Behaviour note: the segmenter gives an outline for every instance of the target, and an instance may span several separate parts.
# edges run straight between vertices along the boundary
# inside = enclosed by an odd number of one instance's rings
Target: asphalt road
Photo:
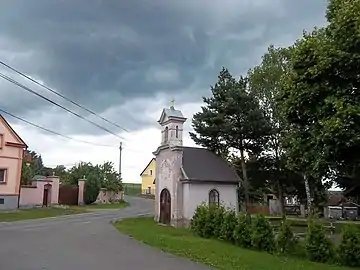
[[[156,270],[205,270],[210,268],[170,255],[148,246],[139,243],[127,236],[119,233],[109,222],[126,217],[133,217],[152,213],[153,207],[153,201],[139,198],[128,198],[131,206],[121,210],[102,211],[71,216],[66,216],[53,218],[5,223],[0,223],[0,270],[96,270],[100,269],[121,270],[139,270],[143,269]]]

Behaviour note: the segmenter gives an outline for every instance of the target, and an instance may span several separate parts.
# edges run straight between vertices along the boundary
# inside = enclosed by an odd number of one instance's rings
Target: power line
[[[86,121],[99,128],[121,139],[125,139],[124,138],[109,130],[108,129],[101,126],[92,121],[85,118],[79,114],[70,110],[63,106],[40,94],[29,88],[20,83],[13,79],[1,73],[0,72],[0,77],[1,77],[6,80],[29,92],[41,98],[58,107],[76,116],[81,119]]]
[[[60,133],[41,126],[22,118],[0,108],[0,113],[6,114],[27,124],[45,131],[64,138],[75,141],[91,145],[95,146],[112,148],[117,149],[118,149],[118,147],[113,145],[101,144],[91,142],[77,139]],[[147,152],[130,148],[126,148],[126,145],[124,149],[126,151],[141,153],[149,153]]]
[[[1,113],[6,114],[12,117],[30,125],[35,127],[53,134],[67,139],[84,143],[96,146],[106,147],[117,148],[116,146],[112,145],[99,144],[81,140],[76,139],[51,130],[44,127],[38,125],[22,118],[17,116],[2,109],[0,109],[0,111]]]
[[[46,89],[56,95],[66,100],[76,106],[96,116],[104,121],[113,125],[127,132],[129,132],[128,130],[121,126],[99,115],[93,111],[74,101],[58,92],[43,84],[33,79],[22,72],[14,68],[7,64],[2,61],[0,61],[0,64],[13,71],[29,80],[38,85]]]

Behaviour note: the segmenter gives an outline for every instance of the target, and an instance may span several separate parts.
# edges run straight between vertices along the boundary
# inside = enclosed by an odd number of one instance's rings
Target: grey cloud
[[[270,43],[282,42],[284,38],[292,40],[300,36],[303,28],[310,28],[324,21],[323,15],[326,1],[265,0],[226,0],[220,5],[218,1],[192,0],[176,1],[154,0],[114,1],[86,0],[68,1],[28,0],[3,0],[0,12],[0,59],[34,77],[78,102],[101,113],[112,107],[119,107],[106,117],[132,130],[142,128],[150,123],[141,113],[145,108],[137,108],[138,114],[127,111],[125,103],[138,98],[152,98],[160,94],[175,95],[180,102],[187,102],[197,100],[208,91],[209,85],[214,83],[221,66],[229,67],[235,74],[244,72],[259,60],[262,53]],[[71,116],[65,116],[59,109],[49,110],[49,104],[21,91],[8,83],[0,81],[0,93],[16,93],[8,100],[0,100],[0,107],[35,120],[69,134],[96,133],[96,128]],[[67,102],[61,101],[64,105],[69,106]],[[41,112],[42,117],[36,117]]]

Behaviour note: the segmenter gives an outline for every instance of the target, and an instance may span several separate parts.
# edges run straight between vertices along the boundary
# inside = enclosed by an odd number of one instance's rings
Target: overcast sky
[[[100,120],[17,75],[4,67],[0,67],[0,72],[7,75],[40,93],[92,120],[124,138],[123,165],[123,182],[140,182],[139,174],[151,158],[160,141],[160,134],[157,122],[163,108],[169,106],[169,99],[175,97],[175,105],[188,118],[184,145],[195,145],[188,137],[192,115],[200,109],[202,97],[209,94],[209,86],[214,83],[222,66],[228,67],[233,74],[238,76],[260,62],[261,57],[269,45],[281,46],[290,45],[301,36],[303,29],[311,30],[315,26],[323,25],[326,0],[179,0],[135,0],[129,1],[103,0],[1,0],[0,17],[0,60],[8,64],[130,131],[125,132]],[[59,164],[70,165],[80,161],[99,163],[112,160],[118,167],[118,149],[119,139],[0,78],[0,108],[47,128],[65,135],[99,144],[114,145],[114,148],[94,146],[63,139],[35,128],[4,115],[30,147],[42,155],[45,165],[52,166]]]

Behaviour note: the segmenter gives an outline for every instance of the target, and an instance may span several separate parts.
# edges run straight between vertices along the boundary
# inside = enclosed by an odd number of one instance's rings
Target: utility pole
[[[120,142],[119,151],[119,180],[121,180],[121,172],[122,174],[121,169],[121,167],[122,163],[121,165],[122,159],[122,142]]]

